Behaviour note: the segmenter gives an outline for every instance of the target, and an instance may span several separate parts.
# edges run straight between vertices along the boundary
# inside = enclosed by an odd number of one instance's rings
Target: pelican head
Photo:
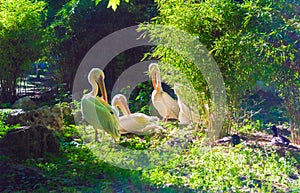
[[[123,115],[127,115],[131,114],[130,110],[127,104],[127,100],[125,96],[121,94],[118,94],[114,96],[111,103],[114,108],[115,108],[118,114],[118,108],[120,108],[123,114]]]
[[[97,68],[92,68],[88,75],[88,80],[91,85],[93,85],[94,88],[98,88],[96,87],[99,86],[101,94],[105,102],[108,102],[108,99],[105,85],[104,80],[105,76],[103,71],[101,69]],[[94,96],[98,95],[97,94],[97,89],[93,92]]]
[[[152,80],[153,87],[156,91],[160,85],[160,71],[158,67],[158,64],[156,63],[151,63],[148,68],[149,72],[151,73],[152,79]]]
[[[148,68],[148,69],[150,73],[154,70],[159,70],[158,65],[157,63],[151,63]]]

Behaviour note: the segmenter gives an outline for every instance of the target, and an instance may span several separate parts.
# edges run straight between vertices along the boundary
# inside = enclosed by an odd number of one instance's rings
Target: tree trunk
[[[4,103],[13,103],[16,99],[16,81],[8,80],[2,80],[1,91],[1,102]]]
[[[39,63],[36,63],[35,67],[36,73],[36,78],[39,79],[40,79],[40,72],[41,70],[39,66]]]
[[[292,103],[292,102],[289,101],[291,100],[287,100],[286,103],[290,120],[290,121],[291,139],[293,143],[298,144],[299,146],[300,142],[300,109],[296,107],[298,106],[297,102]]]
[[[296,113],[295,111],[294,113],[290,118],[290,125],[292,140],[292,142],[299,145],[300,143],[300,112],[299,109]]]

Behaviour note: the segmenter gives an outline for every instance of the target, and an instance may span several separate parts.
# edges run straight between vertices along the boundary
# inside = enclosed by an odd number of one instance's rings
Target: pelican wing
[[[119,118],[120,120],[120,125],[119,130],[122,134],[129,133],[144,134],[149,133],[148,131],[154,127],[152,127],[147,129],[148,126],[151,125],[155,124],[156,125],[157,120],[158,122],[158,118],[153,116],[148,116],[144,114],[140,113],[134,113],[132,114],[123,116]]]
[[[137,116],[132,116],[132,114],[128,115],[125,115],[119,118],[120,120],[120,127],[125,131],[129,133],[131,133],[144,128],[147,124],[149,124],[148,120],[143,117]]]
[[[190,124],[192,122],[198,122],[200,121],[200,117],[199,113],[195,110],[191,109],[183,102],[179,99],[178,98],[178,103],[180,111],[179,114],[179,118],[180,124]]]
[[[179,107],[177,101],[175,100],[165,92],[163,92],[162,95],[166,108],[168,108],[169,119],[170,118],[178,119],[179,109]]]
[[[97,98],[93,97],[89,97],[87,98],[83,98],[82,101],[82,110],[84,117],[88,123],[96,127],[100,128],[104,130],[115,138],[119,137],[118,127],[119,123],[118,118],[114,109],[110,106],[102,99],[97,97]]]
[[[155,90],[154,90],[152,94],[152,101],[153,105],[158,112],[162,117],[166,117],[167,113],[167,109],[165,105],[164,106],[164,101],[162,95]]]
[[[147,125],[146,127],[142,129],[135,132],[135,134],[140,135],[145,135],[153,133],[157,131],[157,130],[161,130],[164,129],[160,126],[154,123]]]
[[[159,118],[155,116],[149,116],[145,114],[141,113],[132,113],[131,116],[133,119],[135,121],[140,124],[142,123],[146,124],[155,123],[160,120],[159,119]]]
[[[178,100],[179,110],[180,108],[179,116],[178,118],[180,122],[180,124],[189,124],[191,121],[191,119],[189,115],[190,115],[190,110],[182,101]]]

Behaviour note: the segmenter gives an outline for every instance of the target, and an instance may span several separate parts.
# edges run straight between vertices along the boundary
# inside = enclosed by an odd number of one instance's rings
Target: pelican
[[[182,86],[177,83],[174,84],[174,89],[176,95],[177,95],[179,110],[180,108],[178,119],[180,124],[190,124],[192,122],[196,122],[198,123],[200,119],[200,114],[190,109],[181,99],[180,86]]]
[[[118,94],[113,97],[111,104],[116,111],[119,116],[119,112],[118,108],[121,108],[120,109],[123,114],[123,116],[119,117],[119,122],[120,122],[119,126],[119,130],[120,134],[133,133],[142,135],[151,133],[152,132],[156,130],[154,129],[161,129],[161,127],[156,122],[160,119],[157,117],[153,116],[149,116],[142,113],[131,113],[127,104],[127,100],[125,96],[121,94]]]
[[[152,82],[154,90],[152,93],[152,102],[155,108],[165,121],[166,122],[170,119],[178,119],[179,111],[179,107],[177,101],[175,100],[165,92],[163,91],[161,83],[160,71],[157,64],[153,63],[149,65],[149,71],[151,74],[152,78]]]
[[[97,68],[92,68],[88,75],[88,80],[92,87],[92,91],[86,94],[82,97],[81,104],[81,108],[82,114],[84,118],[88,123],[94,127],[95,131],[95,140],[98,141],[98,129],[101,129],[110,134],[116,142],[119,139],[120,135],[118,130],[119,122],[117,114],[115,110],[107,103],[108,101],[106,90],[104,82],[104,77],[105,79],[104,73],[101,69]],[[103,98],[97,97],[98,91],[100,86],[100,91]],[[101,137],[104,138],[104,132]]]

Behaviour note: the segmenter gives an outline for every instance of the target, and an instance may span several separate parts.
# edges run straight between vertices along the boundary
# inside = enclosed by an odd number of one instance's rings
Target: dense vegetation
[[[35,92],[32,98],[40,107],[46,104],[55,106],[61,109],[72,107],[73,112],[64,114],[62,128],[53,132],[60,142],[59,155],[48,155],[35,159],[18,160],[3,155],[0,148],[0,192],[192,192],[300,192],[300,137],[300,41],[300,2],[292,0],[288,1],[255,0],[238,1],[230,0],[207,0],[203,1],[189,0],[123,0],[1,0],[0,5],[0,108],[9,108],[18,97],[17,87],[25,77],[30,77],[37,64],[44,63],[54,91],[49,98],[36,97],[39,93]],[[140,30],[148,30],[151,38],[158,45],[151,47],[139,47],[125,51],[112,60],[104,70],[108,94],[121,73],[133,64],[148,59],[158,59],[163,81],[171,85],[178,83],[184,87],[181,94],[182,100],[201,115],[201,122],[197,127],[195,123],[184,126],[175,121],[167,123],[160,122],[163,130],[153,134],[142,136],[131,134],[122,135],[118,146],[133,150],[154,150],[165,144],[176,143],[177,137],[185,138],[181,151],[163,163],[153,162],[150,168],[144,169],[138,167],[134,170],[119,168],[105,161],[114,159],[135,166],[139,164],[127,159],[127,154],[118,153],[113,145],[108,148],[104,145],[96,151],[86,144],[84,132],[94,130],[83,122],[76,125],[73,118],[80,110],[80,102],[70,100],[74,77],[78,67],[88,50],[102,38],[117,30],[140,23]],[[216,133],[213,140],[206,141],[217,117],[210,116],[217,109],[210,79],[217,74],[196,65],[198,51],[204,51],[204,63],[214,63],[220,71],[226,92],[226,100],[222,107],[226,116],[220,132]],[[141,112],[149,114],[152,110],[150,105],[152,86],[150,81],[139,84],[130,95],[129,107],[132,112]],[[272,124],[281,124],[293,143],[290,147],[271,145],[271,132],[265,129]],[[10,110],[0,110],[0,140],[10,131],[20,127],[20,124],[10,125],[6,123]],[[234,145],[230,142],[218,143],[214,140],[234,133],[243,136],[240,144]],[[115,151],[104,161],[100,155],[111,151],[110,147]],[[163,89],[169,92],[171,88],[164,84]]]
[[[232,125],[232,119],[237,119],[236,115],[241,116],[237,110],[246,94],[253,93],[253,88],[258,81],[263,81],[268,85],[274,88],[283,99],[289,114],[292,134],[294,142],[299,143],[300,138],[299,131],[299,88],[299,41],[299,5],[299,1],[290,1],[286,3],[282,1],[270,1],[266,0],[252,1],[233,1],[229,0],[213,1],[183,1],[177,0],[171,1],[157,0],[160,15],[154,19],[153,23],[173,26],[194,35],[198,38],[200,43],[204,45],[214,57],[222,73],[226,86],[228,96],[229,110],[228,116],[229,125]],[[207,85],[205,75],[197,69],[195,71],[195,65],[178,53],[163,46],[157,46],[152,56],[160,58],[164,64],[161,68],[171,71],[181,71],[190,81],[195,89],[199,92],[204,92],[208,95]],[[171,30],[166,32],[156,30],[152,30],[152,34],[153,38],[159,37],[163,41],[183,42],[182,37],[174,37],[170,40],[167,38]],[[165,79],[171,83],[178,81],[182,76],[174,77],[174,72],[171,76],[166,76]]]
[[[17,78],[19,78],[25,70],[31,67],[31,63],[39,59],[43,48],[45,32],[43,25],[44,17],[45,13],[43,12],[46,5],[43,1],[31,4],[33,2],[26,0],[21,1],[3,1],[0,5],[0,15],[1,19],[0,28],[0,43],[1,51],[0,60],[1,72],[0,76],[1,84],[1,101],[6,102],[13,102],[16,98],[16,90]]]

